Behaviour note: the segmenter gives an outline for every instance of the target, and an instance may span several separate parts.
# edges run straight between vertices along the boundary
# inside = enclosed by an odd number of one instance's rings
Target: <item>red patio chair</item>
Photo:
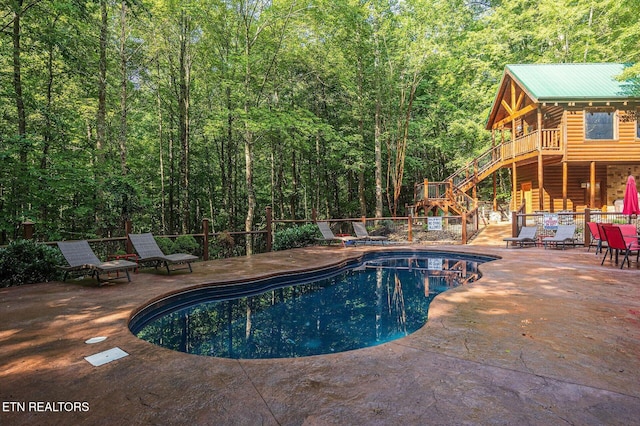
[[[636,260],[637,263],[640,256],[640,244],[638,244],[637,238],[629,243],[627,243],[619,226],[604,226],[603,229],[606,236],[609,248],[607,249],[610,251],[615,249],[624,251],[625,255],[620,267],[622,269],[626,260],[629,268],[630,266],[629,254],[634,251],[637,253]],[[601,264],[603,264],[604,258]]]
[[[622,225],[618,225],[623,235],[623,237],[627,245],[633,242],[637,242],[638,238],[637,236],[638,232],[635,225],[631,224],[620,224]]]
[[[598,231],[599,236],[600,238],[601,250],[602,252],[602,248],[603,244],[607,244],[607,251],[606,249],[603,259],[604,260],[600,263],[602,264],[608,253],[610,257],[611,260],[612,256],[612,252],[613,253],[609,248],[606,236],[603,229],[604,226],[612,226],[612,224],[608,223],[596,223]]]
[[[590,231],[591,236],[591,240],[588,247],[589,252],[591,247],[595,242],[596,249],[595,253],[596,255],[600,252],[602,252],[602,241],[597,222],[587,222],[588,227]]]

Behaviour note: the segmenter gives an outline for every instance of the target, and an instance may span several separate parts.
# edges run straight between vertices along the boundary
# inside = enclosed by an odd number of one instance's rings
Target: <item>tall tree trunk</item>
[[[253,172],[253,148],[254,138],[253,131],[250,129],[248,120],[250,109],[249,101],[251,90],[250,84],[251,74],[251,67],[250,63],[251,47],[252,42],[249,31],[251,27],[247,26],[245,36],[245,67],[244,90],[245,95],[244,110],[246,116],[244,142],[245,164],[245,183],[247,194],[247,210],[245,220],[245,232],[249,233],[252,232],[256,205],[256,196],[253,181],[254,177]],[[253,254],[253,240],[251,234],[248,234],[246,238],[246,255],[249,256]]]
[[[381,115],[382,91],[379,68],[380,64],[380,54],[378,46],[377,29],[374,33],[375,48],[374,55],[374,66],[376,93],[375,106],[374,129],[374,145],[375,167],[375,217],[379,218],[383,216],[383,201],[382,178],[383,169],[382,168],[382,143],[381,138],[382,130]]]
[[[160,92],[160,65],[158,61],[157,66],[158,79],[157,98],[158,122],[158,137],[159,145],[158,149],[159,167],[160,180],[161,192],[160,196],[161,210],[160,214],[161,216],[161,226],[163,235],[167,231],[166,214],[166,205],[165,198],[166,200],[165,179],[164,161],[163,142],[164,133],[163,130],[162,107]]]
[[[96,190],[94,196],[94,202],[96,207],[94,215],[95,226],[100,236],[103,234],[101,229],[102,225],[102,213],[100,208],[103,204],[102,200],[103,196],[102,190],[103,186],[103,173],[99,169],[105,164],[104,150],[106,143],[106,103],[107,81],[107,52],[108,30],[108,17],[107,0],[100,0],[101,19],[100,24],[99,47],[98,80],[98,102],[96,119],[95,162],[94,173],[96,184]]]
[[[100,0],[101,17],[99,43],[98,86],[98,104],[96,122],[96,148],[99,163],[103,163],[102,152],[105,146],[106,130],[106,105],[107,75],[107,55],[108,25],[108,21],[107,0]]]
[[[183,10],[181,18],[180,62],[179,79],[179,123],[181,150],[180,165],[181,217],[181,229],[184,234],[188,233],[190,228],[189,160],[190,138],[190,96],[191,72],[190,39],[191,35],[190,24],[190,19]]]
[[[17,0],[13,17],[13,30],[12,34],[13,48],[13,78],[18,124],[18,134],[21,139],[26,136],[26,118],[23,95],[22,89],[21,66],[21,21],[23,2],[22,0]],[[27,159],[26,144],[21,144],[20,155],[21,162],[26,163]]]
[[[127,174],[127,95],[127,81],[128,83],[127,70],[126,36],[126,28],[127,6],[124,0],[121,2],[120,25],[121,23],[120,43],[120,68],[121,76],[120,99],[120,122],[119,143],[121,170],[123,177]],[[126,220],[128,218],[122,218]]]

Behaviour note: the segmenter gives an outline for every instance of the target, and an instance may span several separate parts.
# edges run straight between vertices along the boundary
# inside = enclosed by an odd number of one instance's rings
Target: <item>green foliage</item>
[[[232,257],[238,255],[237,246],[234,238],[230,233],[226,232],[222,232],[217,235],[215,239],[211,241],[210,246],[210,256],[213,258],[225,258]]]
[[[189,254],[200,255],[200,245],[193,236],[187,235],[182,235],[177,237],[173,244],[173,253],[185,253]]]
[[[310,224],[292,227],[277,231],[274,234],[273,250],[275,251],[284,250],[312,245],[317,243],[316,239],[320,237],[320,233],[316,225]]]
[[[163,253],[167,254],[184,253],[197,255],[201,255],[200,245],[192,235],[182,235],[173,240],[167,237],[153,237]]]
[[[164,254],[171,254],[175,253],[174,250],[174,245],[172,240],[166,237],[154,237],[154,238],[160,249]]]
[[[0,249],[0,287],[16,286],[33,283],[46,282],[53,280],[60,279],[61,275],[61,271],[56,267],[65,265],[65,261],[60,251],[55,248],[29,240],[16,240],[11,243],[4,249]]]
[[[424,0],[377,2],[316,0],[310,8],[290,0],[253,2],[250,9],[237,2],[180,2],[159,0],[146,3],[128,2],[126,39],[121,40],[121,3],[107,2],[109,42],[106,47],[105,140],[98,140],[97,108],[100,53],[100,16],[97,2],[35,2],[21,15],[21,43],[12,43],[10,30],[0,44],[0,68],[9,74],[19,53],[21,86],[5,78],[0,106],[0,245],[17,237],[20,224],[26,217],[37,223],[35,234],[42,240],[121,236],[125,219],[139,227],[170,235],[184,229],[196,233],[203,217],[211,217],[213,229],[241,230],[246,222],[248,199],[255,193],[256,221],[266,205],[272,206],[275,219],[311,217],[311,208],[326,217],[370,216],[376,200],[375,172],[390,182],[383,182],[383,200],[393,198],[393,187],[402,188],[399,205],[412,201],[412,184],[425,178],[439,182],[488,146],[490,137],[483,125],[506,63],[610,61],[632,63],[624,77],[631,78],[640,74],[638,0],[529,0],[497,1]],[[0,7],[6,29],[12,28],[13,11],[6,1]],[[19,130],[18,97],[22,96],[26,130]],[[214,245],[220,253],[238,252],[239,248],[220,241]],[[511,184],[502,173],[498,191]],[[254,161],[250,176],[245,170],[247,157]],[[378,171],[375,162],[375,147],[381,147]]]

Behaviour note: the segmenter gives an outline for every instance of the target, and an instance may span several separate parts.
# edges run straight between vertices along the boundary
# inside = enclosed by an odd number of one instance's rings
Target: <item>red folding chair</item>
[[[605,226],[603,229],[607,239],[609,251],[614,250],[623,251],[625,255],[620,267],[622,269],[626,260],[629,268],[630,266],[629,254],[635,251],[636,253],[636,261],[637,263],[640,256],[640,245],[636,239],[627,243],[619,226]],[[601,264],[603,264],[604,258]],[[617,261],[617,254],[616,259]]]
[[[596,248],[595,255],[602,251],[602,242],[600,233],[597,222],[587,222],[588,227],[590,231],[591,237],[591,241],[588,247],[589,252],[591,247],[595,242]]]

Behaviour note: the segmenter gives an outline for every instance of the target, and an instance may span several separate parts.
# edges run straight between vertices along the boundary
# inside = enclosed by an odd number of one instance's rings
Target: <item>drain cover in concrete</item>
[[[110,349],[84,358],[84,359],[94,366],[100,366],[124,357],[130,355],[118,347]]]

